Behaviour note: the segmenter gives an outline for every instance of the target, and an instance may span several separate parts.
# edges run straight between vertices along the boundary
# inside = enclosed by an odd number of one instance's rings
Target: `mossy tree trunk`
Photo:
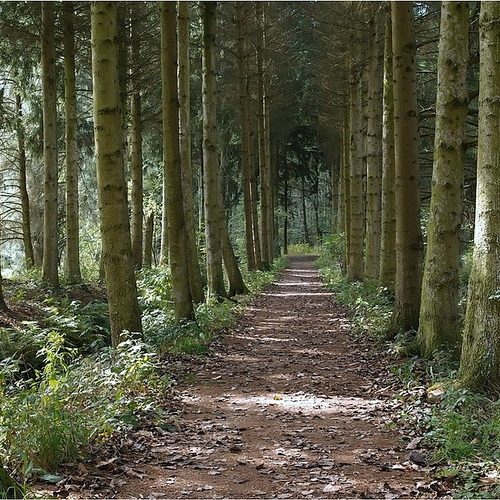
[[[369,22],[369,46],[368,89],[366,150],[366,229],[364,278],[369,281],[378,279],[380,263],[381,206],[381,119],[380,115],[381,101],[381,73],[378,43],[378,23],[379,15],[377,11]]]
[[[195,303],[201,303],[204,299],[203,281],[198,259],[194,214],[191,151],[191,127],[190,104],[190,57],[189,53],[190,41],[190,10],[189,3],[184,1],[178,1],[178,54],[179,68],[178,72],[179,106],[180,154],[181,165],[182,187],[186,233],[187,256],[189,271],[189,278],[192,298]]]
[[[422,247],[420,224],[420,203],[418,147],[418,110],[416,96],[416,67],[415,60],[416,48],[413,17],[413,2],[392,2],[393,72],[394,85],[395,167],[396,244],[396,267],[395,304],[390,334],[418,329],[421,287],[421,269]]]
[[[164,174],[166,185],[166,191],[168,230],[170,262],[175,320],[194,319],[194,312],[190,285],[187,252],[187,244],[182,191],[181,166],[179,144],[179,107],[177,83],[177,47],[176,24],[177,15],[175,2],[161,2],[161,43],[162,87]]]
[[[483,391],[490,391],[496,394],[500,392],[500,207],[500,115],[500,48],[500,3],[490,1],[481,3],[480,26],[480,67],[477,180],[474,248],[472,269],[469,281],[466,320],[458,378],[461,385],[470,388]]]
[[[52,1],[42,2],[42,26],[41,45],[43,105],[43,132],[44,190],[44,222],[43,245],[42,279],[48,282],[55,288],[59,288],[58,267],[58,173],[56,115],[56,97],[57,87],[56,82],[54,34],[55,30],[54,13],[54,5]]]
[[[438,81],[436,105],[436,125],[434,151],[434,160],[429,220],[427,231],[427,247],[423,277],[418,340],[423,356],[431,357],[435,350],[445,347],[458,354],[460,335],[458,308],[459,295],[460,233],[462,215],[463,163],[465,136],[465,122],[468,111],[467,66],[469,57],[468,38],[468,27],[469,11],[467,2],[443,1],[441,9],[441,18],[438,63]]]
[[[207,262],[208,295],[222,298],[227,296],[224,285],[222,266],[221,237],[222,212],[221,208],[220,178],[217,145],[216,122],[216,83],[215,79],[216,63],[215,41],[216,37],[217,19],[216,15],[217,7],[217,2],[201,2],[203,32],[202,57],[203,143],[204,189],[205,224],[206,240]]]
[[[117,39],[117,5],[112,2],[91,2],[91,30],[94,126],[97,172],[97,180],[102,248],[110,315],[112,343],[114,347],[120,342],[123,331],[141,332],[141,316],[137,299],[137,292],[133,266],[127,198],[127,187],[125,182],[123,148],[123,139],[117,58],[118,54]]]
[[[69,282],[76,283],[81,282],[80,257],[78,179],[77,119],[77,109],[75,79],[75,60],[73,16],[74,9],[73,2],[66,2],[63,6],[63,31],[64,53],[65,103],[65,115],[66,119],[65,128],[66,152],[66,277]]]
[[[383,96],[382,139],[382,186],[381,209],[381,231],[379,284],[394,292],[396,271],[396,254],[395,250],[396,236],[395,178],[394,131],[394,110],[393,75],[392,35],[390,6],[386,6],[386,13],[384,47],[384,73]]]

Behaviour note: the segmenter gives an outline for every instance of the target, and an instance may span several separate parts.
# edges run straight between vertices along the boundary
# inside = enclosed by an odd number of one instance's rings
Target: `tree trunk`
[[[141,19],[140,4],[133,3],[132,6],[132,21],[131,25],[132,39],[132,64],[135,69],[131,76],[132,91],[131,104],[131,164],[130,169],[131,185],[131,235],[133,259],[134,264],[137,269],[142,268],[143,248],[143,167],[142,132],[141,86],[139,69],[141,64]]]
[[[54,32],[55,28],[54,17],[54,6],[52,1],[42,2],[42,34],[41,38],[42,52],[42,79],[43,101],[43,132],[44,152],[43,156],[44,164],[44,224],[43,247],[42,279],[47,281],[55,288],[59,288],[58,267],[58,177],[57,152],[56,111],[56,82]]]
[[[6,304],[3,292],[3,286],[1,268],[1,255],[0,258],[0,312],[4,312],[9,310]],[[0,482],[0,494],[1,492],[1,480]]]
[[[342,152],[343,156],[343,200],[342,198],[344,217],[344,224],[343,229],[345,236],[345,244],[344,263],[343,263],[345,270],[349,269],[349,265],[351,254],[350,246],[351,242],[350,236],[351,234],[351,212],[350,195],[351,183],[350,164],[351,160],[350,151],[350,139],[351,135],[350,128],[350,112],[346,110],[344,119],[343,132],[343,148]]]
[[[242,2],[236,2],[236,7],[237,45],[239,86],[241,133],[241,149],[243,184],[243,196],[245,220],[245,239],[247,259],[247,266],[249,270],[256,270],[256,263],[253,233],[250,180],[253,163],[251,154],[250,133],[251,120],[250,119],[250,106],[248,64],[248,34],[246,28],[248,14]]]
[[[469,11],[467,2],[443,1],[441,11],[440,39],[438,61],[438,80],[436,110],[436,123],[431,200],[427,235],[427,246],[423,276],[418,339],[422,354],[430,358],[436,349],[446,347],[458,354],[460,337],[458,305],[459,297],[460,233],[462,215],[463,163],[465,139],[465,122],[468,111],[467,69],[469,56],[468,39],[468,25]]]
[[[215,44],[217,21],[216,13],[217,9],[217,2],[201,2],[203,31],[202,60],[203,134],[204,193],[205,211],[205,224],[207,261],[208,295],[222,298],[227,296],[224,286],[222,267],[221,236],[222,217],[218,159],[217,150],[216,123],[216,83],[215,79],[216,63]]]
[[[284,218],[283,225],[284,223],[283,232],[283,249],[284,255],[288,255],[288,217],[289,197],[288,180],[289,174],[288,174],[287,151],[287,145],[285,141],[284,162],[284,191],[283,195],[284,203]]]
[[[366,231],[364,276],[366,280],[377,280],[380,265],[381,201],[381,128],[380,109],[381,85],[379,55],[377,40],[378,22],[378,13],[370,20],[369,32],[368,104],[367,142],[366,151],[367,172],[366,187]]]
[[[232,297],[236,295],[245,294],[249,292],[245,284],[236,260],[233,248],[230,240],[226,217],[224,216],[224,220],[222,221],[221,232],[221,248],[224,265],[229,284],[228,296]]]
[[[153,246],[154,224],[154,214],[152,211],[148,216],[146,220],[144,240],[144,266],[150,268],[152,267],[153,259]]]
[[[416,48],[413,23],[413,2],[392,2],[392,25],[394,76],[395,165],[396,239],[396,262],[395,305],[390,334],[418,329],[421,287],[421,268],[422,246],[420,226],[420,199],[418,149],[418,110],[416,98],[415,65]]]
[[[204,299],[203,281],[198,259],[194,214],[191,151],[190,80],[190,58],[189,54],[190,38],[189,22],[190,23],[189,3],[184,1],[178,1],[178,49],[179,69],[178,73],[179,95],[179,119],[180,141],[180,152],[182,183],[182,191],[186,229],[186,235],[187,255],[189,271],[189,278],[192,298],[195,303],[201,303]]]
[[[269,245],[270,230],[269,223],[270,201],[270,175],[268,133],[266,126],[266,86],[264,70],[264,34],[263,11],[262,6],[260,2],[255,2],[256,14],[256,22],[258,27],[258,31],[256,47],[257,61],[257,106],[258,128],[258,144],[260,201],[261,251],[262,262],[265,267],[269,265]]]
[[[301,203],[302,219],[302,223],[304,238],[303,240],[305,244],[310,245],[310,237],[308,225],[307,220],[306,195],[305,182],[305,178],[303,174],[301,177]]]
[[[78,187],[78,160],[77,137],[77,110],[75,80],[75,61],[73,15],[74,10],[73,2],[68,2],[63,5],[63,25],[65,92],[65,110],[66,122],[65,126],[66,146],[66,266],[66,278],[71,283],[77,283],[81,281],[79,239],[79,210]]]
[[[349,251],[347,272],[347,276],[350,281],[362,280],[364,268],[363,261],[364,217],[363,168],[362,127],[363,129],[362,110],[362,93],[360,75],[358,75],[354,64],[352,70],[350,113],[350,173],[349,200],[350,205],[349,209],[350,215]]]
[[[252,217],[252,223],[254,246],[255,254],[256,270],[263,270],[262,259],[260,231],[259,229],[260,223],[258,213],[258,200],[257,189],[256,170],[254,165],[255,151],[255,136],[256,122],[249,116],[250,124],[249,122],[250,134],[250,157],[251,161],[250,178],[250,193]]]
[[[390,5],[386,12],[384,50],[384,72],[382,133],[382,186],[380,262],[379,281],[380,285],[394,292],[396,269],[396,254],[395,250],[396,236],[395,181],[394,132],[394,109],[393,76],[392,35]]]
[[[120,342],[123,331],[141,332],[141,317],[137,297],[137,292],[133,266],[127,199],[127,190],[124,171],[122,120],[118,80],[118,70],[117,23],[116,4],[112,2],[91,2],[91,33],[93,88],[94,126],[97,172],[97,178],[102,247],[110,314],[112,346],[116,346]]]
[[[164,174],[166,186],[169,250],[175,320],[194,319],[194,312],[191,293],[187,252],[186,227],[185,227],[179,143],[179,108],[177,82],[177,49],[176,26],[176,2],[161,2],[161,40],[163,128]]]
[[[272,178],[271,147],[270,124],[270,115],[268,89],[267,80],[265,80],[264,108],[265,144],[265,161],[266,169],[265,176],[267,195],[267,216],[268,236],[267,240],[268,248],[268,260],[269,264],[272,264],[274,260],[274,207],[272,183]]]
[[[35,266],[35,260],[31,230],[30,211],[30,204],[27,186],[27,168],[25,138],[25,131],[22,119],[22,104],[20,92],[16,90],[16,108],[17,112],[16,129],[18,147],[19,161],[19,178],[22,218],[23,241],[25,254],[25,261],[27,270]]]
[[[500,197],[500,141],[500,66],[500,2],[482,2],[480,20],[480,45],[479,102],[477,186],[473,263],[468,288],[468,298],[462,352],[458,377],[460,385],[473,389],[498,394],[500,385],[500,243],[499,236],[500,230],[500,207],[498,201]]]

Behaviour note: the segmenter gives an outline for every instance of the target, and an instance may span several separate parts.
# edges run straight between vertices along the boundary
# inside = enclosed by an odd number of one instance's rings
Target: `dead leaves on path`
[[[399,433],[385,426],[400,409],[400,403],[392,398],[397,382],[387,369],[387,362],[373,346],[348,336],[349,324],[346,314],[323,290],[310,261],[308,268],[289,270],[275,287],[269,290],[246,310],[235,329],[227,334],[209,358],[184,357],[167,360],[167,369],[176,366],[180,387],[171,403],[166,426],[140,429],[119,437],[86,464],[87,474],[81,474],[77,465],[67,467],[67,477],[59,486],[59,496],[82,497],[161,498],[369,498],[437,497],[446,493],[445,488],[431,477],[432,467],[427,465],[425,453],[417,436],[408,436],[404,443]]]

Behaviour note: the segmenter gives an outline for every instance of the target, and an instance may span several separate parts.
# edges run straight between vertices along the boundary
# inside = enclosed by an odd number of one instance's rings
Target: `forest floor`
[[[237,326],[215,341],[209,357],[173,356],[166,369],[177,369],[178,384],[171,402],[169,427],[142,427],[118,438],[108,451],[77,465],[68,464],[67,478],[54,495],[76,499],[87,498],[372,498],[435,497],[448,495],[445,486],[433,478],[432,468],[426,465],[418,447],[419,437],[393,424],[402,407],[395,395],[398,383],[388,366],[395,361],[386,357],[374,343],[351,335],[347,313],[322,286],[312,256],[290,257],[290,265],[277,282],[248,306],[240,317]]]

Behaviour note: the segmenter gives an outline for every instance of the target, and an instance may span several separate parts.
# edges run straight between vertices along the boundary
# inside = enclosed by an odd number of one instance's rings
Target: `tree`
[[[462,214],[463,162],[465,139],[465,123],[468,112],[467,66],[469,57],[468,22],[469,15],[467,2],[443,1],[441,11],[441,28],[438,62],[438,81],[436,111],[436,124],[431,198],[429,219],[427,233],[427,246],[423,276],[418,339],[422,354],[428,357],[436,350],[445,346],[458,353],[460,338],[458,307],[460,251],[460,234]]]
[[[179,116],[177,78],[177,47],[176,24],[176,2],[161,2],[161,37],[163,136],[164,173],[166,192],[169,250],[175,319],[179,321],[183,319],[194,319],[194,313],[189,278],[190,274],[188,265],[185,222],[183,201],[179,144]]]
[[[16,89],[16,127],[17,143],[19,159],[19,180],[21,204],[21,209],[22,229],[26,268],[29,269],[35,265],[35,261],[31,229],[30,203],[27,185],[27,174],[26,137],[24,126],[22,122],[23,116],[21,95],[19,89]]]
[[[368,117],[366,139],[366,168],[367,172],[366,187],[366,232],[364,277],[368,280],[374,280],[378,278],[380,261],[381,205],[381,126],[380,112],[381,78],[379,51],[377,42],[378,34],[378,23],[379,13],[375,12],[369,23],[369,56],[368,79],[368,96],[367,113]]]
[[[102,250],[109,306],[112,344],[116,346],[120,342],[123,331],[141,332],[141,316],[137,299],[137,292],[133,266],[127,198],[127,191],[124,172],[123,141],[118,71],[117,22],[116,4],[112,2],[91,2],[91,32],[95,147]]]
[[[66,270],[66,276],[69,282],[76,283],[81,281],[79,242],[79,214],[78,191],[78,161],[77,138],[77,110],[75,80],[75,61],[73,15],[73,2],[66,2],[63,6],[63,41],[64,45],[65,111],[66,122],[65,127],[66,151]]]
[[[353,62],[351,67],[350,98],[350,121],[349,125],[350,137],[350,149],[349,196],[348,201],[350,206],[348,211],[350,215],[349,227],[350,231],[348,235],[349,241],[348,248],[350,252],[347,261],[347,274],[349,281],[362,280],[364,271],[363,260],[364,216],[364,210],[362,144],[362,96],[361,69]]]
[[[9,310],[5,301],[3,290],[3,283],[1,269],[1,264],[0,267],[0,312],[4,312]]]
[[[44,196],[44,220],[42,278],[47,281],[55,288],[59,288],[58,267],[58,227],[57,223],[58,219],[58,179],[56,113],[56,74],[55,70],[54,19],[54,6],[52,1],[42,2],[42,33],[41,37],[42,53],[43,124]]]
[[[498,204],[500,197],[500,185],[498,181],[500,174],[500,102],[498,98],[500,91],[500,46],[498,42],[500,35],[500,3],[489,1],[481,3],[480,28],[479,120],[475,231],[472,269],[469,280],[466,318],[458,377],[460,385],[477,390],[492,392],[498,395],[500,384],[500,243],[498,236],[500,229],[500,208]]]
[[[215,75],[216,65],[215,44],[217,20],[216,14],[217,2],[201,2],[203,32],[202,49],[203,83],[202,95],[203,119],[203,150],[205,223],[207,262],[208,296],[226,297],[226,293],[223,279],[221,245],[221,230],[222,218],[219,171],[217,152],[216,121],[216,86]]]
[[[131,117],[131,123],[130,138],[131,146],[130,150],[131,164],[130,168],[131,186],[131,233],[132,249],[134,264],[137,269],[142,268],[143,250],[143,162],[142,139],[142,118],[141,85],[140,73],[141,63],[141,14],[139,8],[141,4],[133,3],[132,8],[131,34],[132,38],[131,46],[132,64],[134,70],[131,76],[131,103],[130,107]]]
[[[272,222],[271,177],[270,152],[270,141],[269,122],[268,118],[269,112],[269,108],[267,90],[267,83],[264,65],[264,57],[266,49],[265,22],[265,15],[261,2],[255,2],[256,20],[258,27],[258,31],[256,47],[257,63],[257,96],[258,144],[258,149],[260,184],[261,239],[261,254],[264,267],[268,266],[273,259],[272,251],[273,245]]]
[[[190,20],[189,3],[184,1],[177,2],[178,10],[178,78],[179,100],[179,127],[180,155],[182,182],[182,193],[184,208],[187,254],[189,273],[189,279],[192,298],[195,303],[200,303],[204,301],[203,280],[198,259],[196,240],[196,232],[194,216],[193,193],[193,184],[192,180],[193,174],[191,157],[192,149],[191,145],[190,82],[190,57],[189,53],[190,41]]]
[[[395,251],[396,227],[395,188],[394,125],[393,65],[392,45],[391,10],[389,6],[386,11],[384,46],[384,69],[382,135],[382,183],[381,206],[381,229],[379,281],[381,286],[387,287],[390,291],[394,292],[396,268],[396,255]]]
[[[413,2],[392,2],[392,18],[394,97],[395,184],[396,230],[396,264],[395,305],[392,320],[391,333],[418,329],[421,286],[421,263],[422,245],[420,227],[420,202],[418,148],[418,112],[415,88],[415,58],[416,48],[413,18]]]
[[[249,91],[250,81],[248,71],[248,53],[249,49],[247,28],[248,22],[248,12],[243,2],[235,2],[235,7],[236,11],[235,20],[237,27],[237,47],[239,90],[241,133],[241,156],[243,179],[243,196],[245,219],[245,239],[248,270],[254,270],[258,269],[256,258],[256,250],[253,236],[254,232],[252,212],[255,201],[252,197],[251,175],[253,167],[253,162],[251,138],[251,105]]]

